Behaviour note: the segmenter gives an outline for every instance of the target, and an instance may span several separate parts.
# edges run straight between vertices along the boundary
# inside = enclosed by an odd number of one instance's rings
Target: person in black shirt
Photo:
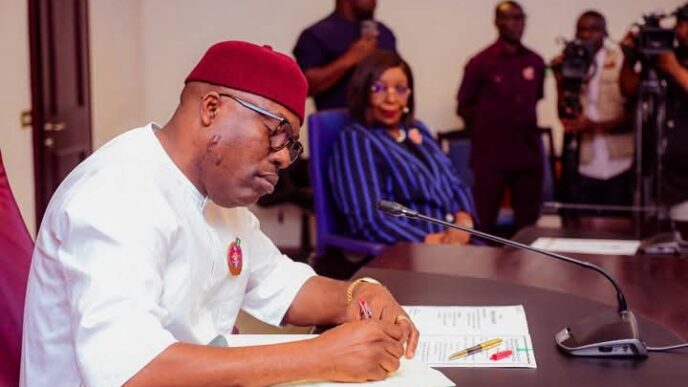
[[[666,111],[667,115],[665,130],[667,139],[664,159],[663,194],[667,204],[671,206],[672,218],[682,221],[688,221],[688,3],[680,9],[684,11],[677,13],[677,22],[675,28],[676,45],[674,50],[659,56],[657,63],[661,71],[667,75],[668,82]]]
[[[674,49],[665,53],[659,54],[655,60],[656,67],[667,81],[666,108],[666,116],[664,124],[665,148],[663,160],[663,174],[661,178],[662,204],[669,206],[671,218],[676,221],[683,222],[688,222],[688,2],[676,10],[675,39]],[[632,94],[636,92],[639,79],[637,72],[632,71],[634,63],[627,63],[622,76],[622,88],[625,94]],[[627,46],[633,46],[633,40],[631,34],[622,43]]]
[[[309,95],[313,97],[318,110],[347,107],[347,88],[354,70],[360,61],[377,49],[396,51],[396,39],[392,31],[382,22],[373,19],[377,0],[337,0],[334,12],[302,31],[292,53],[305,75],[309,85]]]

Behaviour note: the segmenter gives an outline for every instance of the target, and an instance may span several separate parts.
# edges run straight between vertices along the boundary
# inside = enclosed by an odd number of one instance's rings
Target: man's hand
[[[626,34],[619,44],[623,47],[634,49],[636,48],[636,42],[638,38],[639,32],[637,29],[630,29]]]
[[[579,114],[577,117],[569,119],[561,119],[562,124],[565,132],[574,133],[587,132],[592,130],[593,125],[583,114]]]
[[[659,69],[665,73],[669,75],[674,75],[678,69],[682,67],[675,55],[674,51],[668,51],[657,56],[656,63]]]
[[[317,355],[325,369],[324,374],[328,380],[352,382],[360,382],[385,379],[389,373],[396,371],[400,364],[399,358],[404,354],[403,340],[405,333],[401,327],[389,321],[368,320],[348,322],[325,332],[315,339]]]
[[[356,65],[364,58],[370,54],[377,49],[377,39],[375,35],[361,37],[356,41],[355,41],[343,55],[351,65]]]
[[[670,51],[671,52],[664,53],[658,56],[657,60],[657,64],[661,71],[673,78],[674,81],[686,92],[688,92],[688,68],[684,67],[678,60],[674,52]]]
[[[553,70],[558,72],[561,71],[561,67],[563,64],[564,57],[563,54],[559,54],[552,59],[550,63],[550,66]]]
[[[361,319],[361,315],[358,300],[363,299],[367,302],[371,309],[372,313],[372,319],[381,320],[396,325],[401,328],[402,333],[401,342],[406,343],[406,349],[405,354],[408,359],[413,357],[418,343],[419,333],[417,329],[406,313],[386,288],[381,285],[366,283],[361,282],[354,289],[352,300],[347,309],[347,316],[349,321],[353,321]]]

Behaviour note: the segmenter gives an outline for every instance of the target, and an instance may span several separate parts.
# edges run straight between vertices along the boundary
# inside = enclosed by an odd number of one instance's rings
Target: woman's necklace
[[[389,132],[392,133],[392,136],[396,141],[398,143],[403,143],[406,139],[407,138],[406,131],[402,129],[398,129],[397,134],[393,134],[395,132]]]

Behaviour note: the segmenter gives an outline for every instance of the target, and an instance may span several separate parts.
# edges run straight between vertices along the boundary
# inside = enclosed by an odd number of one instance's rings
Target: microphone
[[[482,238],[502,244],[538,253],[583,267],[597,272],[605,277],[612,285],[616,291],[617,303],[617,310],[613,312],[607,312],[584,320],[577,324],[566,327],[555,335],[555,340],[561,351],[574,356],[599,357],[609,356],[634,358],[647,356],[648,351],[646,346],[639,336],[639,329],[635,315],[628,309],[625,297],[619,285],[611,275],[598,266],[591,263],[530,246],[483,232],[451,223],[443,220],[427,216],[393,201],[379,200],[377,204],[377,209],[393,216],[403,216],[409,218],[421,219],[433,223],[460,230]]]
[[[379,35],[379,30],[377,22],[371,19],[370,19],[360,21],[360,29],[361,37],[367,37],[374,38]]]

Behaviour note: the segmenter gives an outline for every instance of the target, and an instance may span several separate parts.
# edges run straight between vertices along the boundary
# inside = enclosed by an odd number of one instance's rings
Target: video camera
[[[674,41],[674,33],[673,29],[661,27],[660,22],[669,16],[659,13],[650,13],[643,16],[643,24],[637,24],[639,31],[636,43],[637,50],[644,56],[648,57],[664,53],[672,50]]]
[[[562,118],[574,118],[582,114],[581,95],[582,86],[592,73],[591,69],[594,61],[594,53],[591,44],[580,39],[576,39],[565,43],[562,62],[560,67],[562,92],[558,105],[559,116]]]
[[[677,20],[688,20],[688,4],[685,4],[670,14],[658,13],[657,12],[643,15],[643,23],[635,23],[639,30],[636,42],[636,48],[639,53],[646,57],[650,57],[673,50],[675,37],[673,29],[661,26],[661,21],[674,15]]]

